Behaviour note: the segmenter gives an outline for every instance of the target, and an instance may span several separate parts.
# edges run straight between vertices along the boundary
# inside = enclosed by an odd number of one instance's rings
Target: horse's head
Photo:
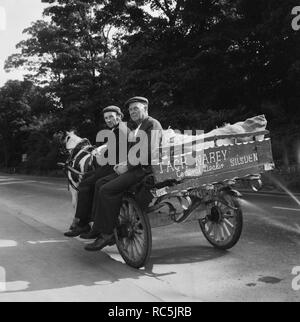
[[[83,139],[76,135],[74,130],[69,131],[71,132],[67,131],[66,130],[65,136],[63,140],[65,147],[68,151],[72,151],[82,140]]]

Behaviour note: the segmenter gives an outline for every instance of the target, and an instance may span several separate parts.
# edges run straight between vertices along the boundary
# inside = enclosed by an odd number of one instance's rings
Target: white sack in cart
[[[252,133],[265,130],[267,125],[267,121],[264,115],[261,115],[250,118],[243,122],[238,122],[232,125],[227,123],[225,126],[213,130],[200,136],[196,136],[176,133],[173,129],[163,130],[163,137],[162,146],[165,147],[183,144],[187,145],[193,141],[198,140],[200,143],[193,148],[200,151],[203,147],[201,142],[206,138],[218,136],[222,135]],[[218,145],[226,145],[234,143],[234,139],[221,139],[216,141]],[[212,141],[204,142],[204,149],[214,147],[214,143],[213,138]],[[246,142],[252,140],[253,136],[249,136],[251,137],[239,138],[236,142]],[[257,139],[259,140],[263,140],[265,136],[258,136]]]

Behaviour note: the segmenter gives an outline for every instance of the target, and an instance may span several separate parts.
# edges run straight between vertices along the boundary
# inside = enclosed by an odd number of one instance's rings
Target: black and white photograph
[[[122,320],[191,319],[200,313],[199,302],[300,302],[300,2],[294,0],[0,0],[0,302],[101,302],[99,310],[103,318]]]

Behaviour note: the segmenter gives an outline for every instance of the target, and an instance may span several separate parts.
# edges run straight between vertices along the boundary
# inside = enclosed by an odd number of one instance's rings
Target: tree
[[[291,29],[291,9],[296,3],[292,0],[91,0],[86,1],[72,0],[47,0],[49,6],[44,13],[49,21],[37,21],[25,30],[30,38],[17,45],[22,51],[21,55],[13,55],[7,60],[6,69],[26,66],[35,82],[43,80],[47,93],[57,98],[60,105],[54,112],[58,119],[56,126],[61,129],[77,126],[82,136],[93,139],[98,129],[100,114],[99,108],[109,104],[120,104],[133,95],[143,95],[149,97],[151,113],[162,121],[163,125],[184,128],[210,129],[225,122],[234,122],[264,112],[270,122],[270,127],[277,141],[283,136],[297,140],[300,112],[293,113],[293,120],[289,121],[294,106],[298,103],[300,66],[299,57],[299,34]],[[284,133],[288,122],[290,132]]]
[[[16,146],[18,145],[17,138],[23,127],[29,122],[31,109],[29,104],[30,100],[30,95],[32,84],[28,82],[12,81],[8,81],[0,90],[0,140],[2,148],[2,155],[5,167],[8,167],[11,159],[17,151],[16,150]]]
[[[102,13],[101,9],[106,1],[49,1],[50,6],[44,10],[44,14],[50,21],[37,21],[24,31],[29,35],[28,39],[19,43],[17,47],[21,49],[21,54],[13,55],[7,59],[6,66],[7,70],[21,66],[27,68],[30,73],[27,77],[32,80],[48,85],[48,91],[58,97],[62,106],[60,113],[61,126],[66,128],[75,126],[90,136],[94,136],[97,130],[99,114],[98,110],[100,106],[111,103],[111,97],[117,98],[118,91],[113,91],[112,88],[118,88],[118,63],[114,58],[111,47],[110,34],[112,28],[110,16]]]

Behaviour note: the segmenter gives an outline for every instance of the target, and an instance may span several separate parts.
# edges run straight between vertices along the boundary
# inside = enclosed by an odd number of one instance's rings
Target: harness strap
[[[67,180],[68,188],[69,191],[71,189],[69,188],[70,186],[77,191],[78,191],[78,189],[69,178],[68,173],[68,171],[76,171],[76,170],[66,164],[64,166],[63,172]]]
[[[90,147],[91,145],[90,141],[89,140],[85,138],[86,139],[82,139],[75,147],[72,152],[70,156],[70,159],[76,158],[75,157],[77,153],[78,155],[78,151],[79,152],[84,148],[86,149]]]
[[[73,150],[66,162],[64,166],[64,173],[67,179],[68,183],[68,190],[70,186],[77,191],[78,191],[78,189],[70,179],[68,175],[68,171],[78,176],[82,176],[85,174],[81,172],[80,172],[70,165],[81,153],[86,153],[91,155],[91,157],[89,162],[89,166],[90,168],[93,164],[94,155],[93,157],[92,152],[96,147],[92,146],[89,140],[87,139],[83,139]]]
[[[84,175],[85,174],[75,169],[69,165],[66,165],[66,168],[70,171],[80,176]]]

